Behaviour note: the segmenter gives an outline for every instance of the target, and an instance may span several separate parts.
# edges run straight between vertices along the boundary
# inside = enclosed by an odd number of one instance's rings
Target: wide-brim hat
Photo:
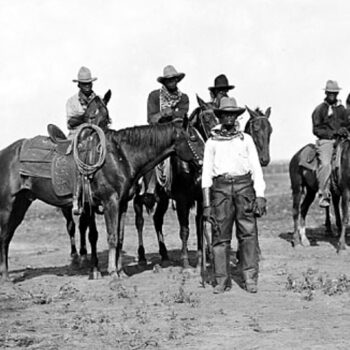
[[[90,69],[87,69],[89,68],[83,66],[83,67],[80,68],[77,77],[77,79],[73,79],[73,82],[89,83],[97,80],[97,78],[96,77],[92,77]]]
[[[159,82],[163,84],[167,79],[170,79],[176,77],[178,82],[182,80],[185,76],[185,73],[177,72],[177,70],[171,65],[167,65],[163,70],[163,76],[158,77],[157,80]]]
[[[229,90],[234,89],[235,86],[234,85],[230,85],[227,78],[224,74],[220,74],[222,75],[217,76],[214,81],[214,86],[207,88],[211,91],[215,91],[218,90],[225,89]]]
[[[333,80],[328,80],[326,83],[326,87],[324,88],[325,92],[339,92],[341,89],[338,84],[337,81]]]
[[[233,115],[237,117],[245,112],[245,108],[239,107],[237,105],[236,100],[232,97],[224,97],[220,100],[220,104],[219,108],[215,108],[214,111],[216,115],[218,118],[223,117],[223,116],[228,114]]]

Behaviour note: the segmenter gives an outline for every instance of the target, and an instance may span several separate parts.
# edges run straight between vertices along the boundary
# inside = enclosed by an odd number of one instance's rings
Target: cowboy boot
[[[229,242],[223,242],[218,244],[213,247],[214,263],[214,272],[216,283],[217,283],[214,289],[213,294],[220,294],[231,287],[231,280],[229,274],[229,261],[228,257],[229,247]]]

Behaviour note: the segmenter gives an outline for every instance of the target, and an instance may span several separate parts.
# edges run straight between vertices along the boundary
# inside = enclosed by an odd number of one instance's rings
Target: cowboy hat
[[[207,88],[211,91],[219,90],[221,89],[225,89],[229,90],[234,89],[235,86],[233,85],[229,85],[229,83],[227,78],[224,74],[220,74],[222,75],[217,76],[214,81],[214,86]]]
[[[83,66],[83,67],[80,68],[78,74],[77,79],[73,79],[73,82],[89,83],[94,81],[98,79],[96,77],[92,78],[90,69],[87,69],[89,68]]]
[[[159,82],[163,84],[165,80],[176,77],[178,82],[182,80],[186,74],[177,72],[177,70],[171,65],[167,65],[163,70],[163,76],[158,77],[157,80]]]
[[[329,80],[326,82],[326,86],[324,90],[327,92],[339,92],[341,89],[338,84],[337,81],[333,80]]]
[[[220,104],[219,108],[214,109],[215,115],[219,118],[223,116],[228,114],[233,115],[237,117],[245,112],[245,108],[239,107],[237,105],[236,100],[232,97],[224,97],[220,100]]]

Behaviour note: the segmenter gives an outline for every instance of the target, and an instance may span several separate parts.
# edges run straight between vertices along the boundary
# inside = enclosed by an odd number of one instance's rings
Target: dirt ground
[[[9,261],[11,277],[15,283],[0,284],[0,348],[25,349],[259,349],[348,349],[350,345],[350,255],[347,251],[337,254],[334,245],[336,240],[325,235],[323,211],[313,204],[309,217],[307,234],[313,244],[306,248],[293,248],[290,241],[293,227],[291,212],[291,192],[287,174],[265,175],[267,183],[268,215],[259,220],[259,233],[263,257],[259,281],[259,292],[254,295],[248,294],[235,283],[231,291],[221,295],[214,295],[210,284],[203,288],[200,283],[200,277],[196,270],[182,271],[179,260],[180,243],[176,216],[170,209],[166,217],[165,236],[172,261],[171,266],[161,267],[155,235],[150,217],[146,217],[145,242],[148,264],[145,268],[137,265],[137,239],[132,208],[129,208],[124,249],[125,253],[125,271],[129,277],[116,281],[107,275],[107,249],[105,227],[101,217],[98,222],[100,234],[98,249],[103,278],[99,280],[88,280],[88,267],[71,266],[69,244],[63,218],[57,210],[42,203],[34,203],[11,243]],[[196,238],[194,232],[194,213],[191,213],[190,262],[195,263]]]

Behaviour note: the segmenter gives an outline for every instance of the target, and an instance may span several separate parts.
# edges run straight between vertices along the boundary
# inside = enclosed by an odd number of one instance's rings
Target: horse
[[[294,246],[302,245],[303,246],[310,246],[310,242],[306,235],[306,217],[311,204],[312,204],[318,191],[318,183],[316,173],[316,171],[318,164],[316,156],[315,144],[307,144],[298,151],[291,159],[289,165],[289,174],[292,191],[292,197],[293,223],[294,225],[292,241]],[[327,234],[333,234],[331,226],[330,213],[330,207],[325,207],[325,225]],[[336,224],[339,228],[341,224],[339,218],[336,218]]]
[[[99,203],[103,206],[109,246],[108,263],[108,272],[112,275],[119,275],[122,271],[122,263],[121,250],[123,245],[124,231],[124,221],[130,191],[139,177],[174,152],[183,160],[198,162],[203,151],[203,144],[198,144],[190,139],[186,119],[181,125],[177,122],[156,126],[142,126],[117,130],[105,129],[106,147],[107,151],[104,163],[96,172],[91,182],[91,190],[94,202]],[[23,219],[27,210],[34,199],[38,199],[55,206],[63,208],[72,208],[72,194],[59,198],[54,191],[51,179],[31,178],[31,188],[23,188],[23,182],[19,172],[20,165],[19,155],[25,139],[21,139],[8,146],[0,152],[0,161],[3,166],[0,171],[2,180],[0,187],[0,270],[1,278],[5,280],[9,279],[8,268],[8,251],[10,242],[16,229]],[[91,252],[92,276],[98,275],[99,271],[96,247],[97,237],[96,233],[91,233]],[[96,99],[96,105],[90,112],[88,105],[87,113],[91,112],[91,116],[108,115],[108,111],[102,100]]]
[[[339,239],[337,245],[337,250],[338,254],[341,250],[345,250],[347,246],[345,237],[346,235],[346,228],[349,222],[349,211],[350,189],[350,138],[340,140],[336,149],[339,154],[340,163],[338,167],[332,167],[331,186],[331,190],[335,216],[339,234]]]
[[[165,215],[168,208],[169,200],[172,199],[176,202],[176,210],[180,228],[180,237],[182,242],[181,255],[182,264],[184,268],[189,268],[189,264],[187,247],[187,243],[189,236],[189,216],[190,210],[196,203],[196,214],[195,218],[197,238],[197,262],[199,263],[202,255],[203,219],[202,221],[203,205],[202,191],[199,173],[190,168],[184,169],[183,164],[174,157],[171,161],[172,166],[173,180],[170,194],[166,193],[162,187],[158,184],[156,188],[156,192],[159,199],[157,203],[153,218],[154,225],[157,236],[159,248],[159,252],[162,262],[167,262],[169,259],[162,229]],[[251,135],[257,148],[260,162],[263,166],[267,166],[270,161],[270,157],[269,146],[272,129],[269,119],[271,108],[268,108],[264,114],[259,108],[254,111],[246,107],[250,117],[246,124],[244,131]],[[210,135],[210,130],[219,123],[213,111],[213,106],[205,102],[197,96],[197,101],[199,105],[192,113],[189,119],[194,126],[199,130],[205,142]],[[138,261],[142,264],[146,263],[145,251],[143,244],[143,226],[144,220],[142,214],[142,196],[136,196],[134,200],[135,222],[138,234],[139,245],[138,246]]]

